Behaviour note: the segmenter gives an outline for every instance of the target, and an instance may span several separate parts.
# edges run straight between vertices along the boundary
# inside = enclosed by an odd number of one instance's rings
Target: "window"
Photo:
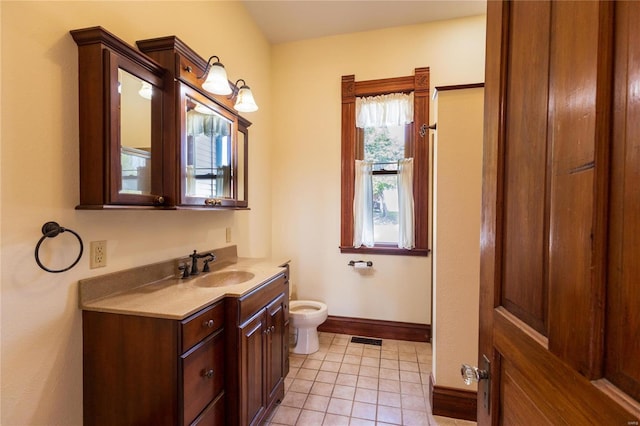
[[[354,75],[342,77],[342,146],[341,251],[346,252],[427,256],[428,218],[428,169],[429,151],[428,140],[420,134],[420,127],[428,122],[429,88],[429,68],[417,68],[414,76],[356,82]],[[372,97],[388,98],[392,96],[410,96],[413,107],[407,124],[399,123],[395,125],[356,124],[356,104]],[[413,248],[399,248],[399,239],[404,242],[407,238],[400,231],[409,217],[414,224],[411,238]],[[403,206],[408,198],[413,198],[413,215],[407,216],[409,209]],[[366,224],[362,235],[362,221],[372,221],[370,236]],[[406,169],[413,169],[413,176],[407,181]],[[363,179],[370,179],[368,186],[363,186]],[[402,194],[407,187],[410,194]],[[367,244],[361,245],[363,236]],[[400,178],[404,183],[398,184]]]

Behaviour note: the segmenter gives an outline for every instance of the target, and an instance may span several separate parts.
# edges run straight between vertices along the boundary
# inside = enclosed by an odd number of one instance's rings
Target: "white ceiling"
[[[410,1],[368,0],[242,0],[249,12],[270,42],[274,44],[347,33],[365,31],[398,26],[417,24],[433,21],[486,14],[486,0],[414,0]]]

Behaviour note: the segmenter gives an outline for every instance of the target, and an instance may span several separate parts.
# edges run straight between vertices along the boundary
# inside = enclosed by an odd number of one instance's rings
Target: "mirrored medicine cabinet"
[[[80,166],[80,202],[77,209],[209,209],[248,208],[247,185],[248,121],[237,114],[226,97],[219,98],[203,91],[194,73],[204,73],[206,62],[174,37],[152,40],[145,43],[152,48],[148,54],[129,45],[101,27],[94,27],[70,31],[78,47]],[[188,78],[181,78],[181,72],[176,73],[174,61],[188,61],[192,69],[187,72]],[[168,53],[178,50],[186,54],[177,56]],[[176,50],[176,42],[166,44],[166,40],[177,40],[180,48]]]

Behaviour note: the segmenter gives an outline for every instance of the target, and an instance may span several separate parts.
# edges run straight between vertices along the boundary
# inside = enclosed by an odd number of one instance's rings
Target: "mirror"
[[[186,168],[184,172],[186,179],[186,196],[201,198],[232,198],[232,168],[233,164],[232,133],[232,121],[220,115],[210,107],[187,96],[186,125]]]
[[[147,82],[120,68],[118,68],[118,86],[120,97],[120,116],[121,182],[119,193],[124,194],[151,194],[151,177],[152,157],[151,134],[151,123],[152,115],[151,102],[153,91],[153,86]]]
[[[187,85],[181,83],[181,161],[181,206],[247,208],[246,195],[246,156],[247,130],[241,133],[243,119],[206,96]],[[242,135],[242,143],[238,142]]]

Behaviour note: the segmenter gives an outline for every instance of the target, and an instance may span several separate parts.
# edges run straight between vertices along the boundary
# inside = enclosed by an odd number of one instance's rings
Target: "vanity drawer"
[[[182,357],[183,385],[183,414],[184,424],[190,424],[207,405],[222,391],[224,383],[224,334],[222,330],[204,341]]]
[[[211,306],[182,321],[181,325],[182,331],[182,352],[184,352],[209,335],[220,329],[223,325],[224,321],[224,303],[219,302]]]
[[[285,274],[280,274],[267,283],[255,289],[250,293],[238,299],[237,302],[239,305],[239,314],[238,323],[242,323],[248,318],[267,305],[271,301],[284,292],[287,296],[287,306],[285,314],[288,318],[288,281],[285,280]]]

